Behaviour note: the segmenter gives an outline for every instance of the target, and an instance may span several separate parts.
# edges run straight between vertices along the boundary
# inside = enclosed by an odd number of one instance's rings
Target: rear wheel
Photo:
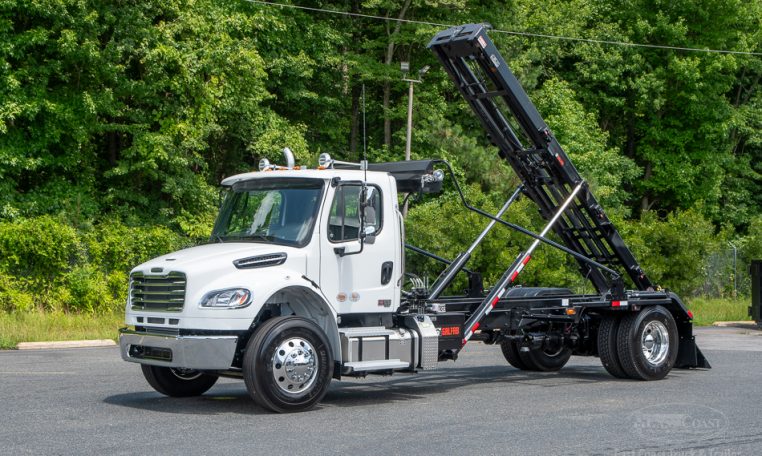
[[[618,332],[617,343],[618,356],[623,369],[630,378],[644,380],[656,380],[664,378],[672,368],[676,360],[678,347],[678,334],[676,324],[670,312],[662,306],[654,306],[645,308],[637,313],[630,314],[622,318]]]
[[[321,329],[315,323],[300,317],[276,317],[265,322],[254,334],[247,346],[243,362],[243,370],[245,383],[250,394],[261,406],[276,412],[294,412],[307,410],[315,406],[326,393],[333,374],[333,362],[332,353],[327,338]]]
[[[617,378],[628,378],[627,374],[622,368],[617,351],[617,344],[618,330],[621,319],[619,315],[608,315],[603,317],[599,326],[597,341],[598,353],[602,364],[607,371],[613,376]]]
[[[208,390],[216,383],[218,376],[204,373],[196,370],[179,368],[174,368],[146,365],[141,365],[143,374],[148,383],[158,392],[171,397],[184,397],[199,396]]]
[[[523,351],[519,350],[519,355],[522,361],[527,367],[528,370],[543,371],[547,372],[560,370],[569,360],[572,354],[572,350],[559,344],[547,344],[540,348]]]
[[[519,355],[519,351],[516,342],[512,339],[506,339],[501,342],[501,349],[504,356],[511,366],[521,370],[528,370],[528,366],[524,362]]]

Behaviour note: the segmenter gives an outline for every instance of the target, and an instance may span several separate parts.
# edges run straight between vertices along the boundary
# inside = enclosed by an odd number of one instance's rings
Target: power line
[[[696,48],[665,45],[649,44],[626,42],[610,40],[605,40],[526,32],[492,29],[490,32],[519,36],[580,42],[631,47],[708,53],[736,55],[762,56],[762,52],[740,51]],[[344,16],[396,22],[449,28],[455,25],[448,24],[380,16],[368,14],[326,9],[258,0],[244,0],[250,3],[254,4],[286,8]]]

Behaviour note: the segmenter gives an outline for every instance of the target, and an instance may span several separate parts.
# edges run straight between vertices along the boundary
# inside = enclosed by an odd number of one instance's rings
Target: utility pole
[[[411,79],[403,79],[403,81],[408,81],[409,83],[407,118],[406,143],[405,150],[405,160],[409,161],[411,157],[411,148],[412,126],[413,99],[414,95],[414,83],[421,82],[420,80],[416,81]]]
[[[422,68],[418,71],[418,79],[412,79],[407,77],[410,67],[409,62],[402,61],[400,66],[403,76],[402,80],[409,83],[408,99],[407,118],[406,143],[405,148],[405,160],[408,161],[411,159],[411,146],[412,134],[413,112],[414,84],[422,82],[423,75],[431,68],[427,65]],[[407,214],[407,200],[402,210],[403,217]]]

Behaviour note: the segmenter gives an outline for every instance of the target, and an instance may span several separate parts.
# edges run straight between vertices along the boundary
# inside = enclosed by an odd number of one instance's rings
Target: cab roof
[[[441,182],[424,182],[423,176],[430,176],[434,170],[434,164],[439,160],[414,160],[408,161],[373,163],[369,163],[367,175],[390,175],[395,178],[398,192],[437,192],[441,190]],[[257,179],[281,177],[302,178],[312,178],[328,180],[338,177],[350,180],[362,180],[366,173],[361,170],[359,164],[336,163],[334,167],[326,169],[280,169],[268,171],[258,171],[231,176],[223,180],[221,186],[231,186],[238,182]]]
[[[317,179],[330,180],[336,177],[349,180],[362,180],[365,174],[363,171],[338,169],[326,169],[322,170],[316,169],[281,169],[283,170],[261,171],[257,171],[239,174],[225,178],[221,183],[222,186],[228,187],[240,182],[258,179],[289,178],[296,178]],[[376,171],[368,171],[368,176],[377,176],[387,174]]]

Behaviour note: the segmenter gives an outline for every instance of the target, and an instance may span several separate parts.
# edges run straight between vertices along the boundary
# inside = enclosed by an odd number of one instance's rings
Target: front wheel
[[[645,308],[637,313],[630,314],[622,318],[617,336],[617,349],[622,368],[630,378],[644,380],[656,380],[664,378],[672,368],[676,360],[678,349],[678,333],[675,321],[670,312],[662,306],[655,306]]]
[[[158,392],[171,397],[186,397],[199,396],[208,390],[216,383],[218,376],[204,373],[196,370],[155,366],[142,364],[141,366],[143,374],[148,383]]]
[[[333,374],[333,357],[328,340],[321,328],[311,321],[300,317],[276,317],[265,322],[254,334],[247,346],[243,362],[244,379],[249,393],[261,406],[279,413],[305,411],[315,406],[326,393]]]

